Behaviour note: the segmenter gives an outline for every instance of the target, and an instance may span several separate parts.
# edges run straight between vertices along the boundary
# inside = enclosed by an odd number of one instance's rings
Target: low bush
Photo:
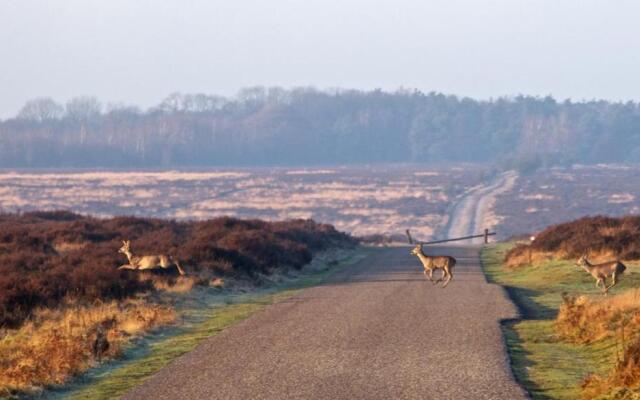
[[[557,330],[564,338],[577,343],[589,343],[607,337],[616,337],[619,329],[624,329],[630,332],[640,331],[640,292],[636,290],[630,290],[618,295],[606,297],[590,298],[584,295],[574,296],[565,294],[556,321]]]
[[[610,257],[625,260],[633,260],[640,259],[640,216],[616,217],[596,216],[594,217],[586,217],[566,223],[550,226],[535,236],[535,240],[529,244],[519,244],[508,252],[505,259],[508,265],[513,266],[525,264],[530,260],[543,259],[553,256],[554,258],[575,259],[586,253],[594,258],[603,257]]]
[[[36,307],[53,307],[67,297],[89,300],[121,299],[139,292],[150,290],[154,285],[135,271],[118,270],[117,267],[127,262],[124,256],[117,252],[124,240],[132,240],[132,251],[136,254],[168,253],[177,257],[190,271],[207,270],[218,276],[229,276],[251,278],[259,274],[268,274],[276,268],[300,268],[310,261],[314,252],[337,246],[351,246],[356,242],[349,236],[335,230],[332,226],[305,220],[270,222],[223,217],[204,221],[180,222],[149,218],[121,217],[102,219],[65,212],[35,212],[21,215],[13,214],[0,214],[0,327],[15,327],[25,320]]]

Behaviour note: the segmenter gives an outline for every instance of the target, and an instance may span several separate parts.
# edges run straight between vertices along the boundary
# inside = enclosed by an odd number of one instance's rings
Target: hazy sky
[[[553,95],[559,98],[585,99],[640,100],[640,1],[588,0],[401,0],[385,1],[363,0],[201,0],[0,0],[0,119],[14,115],[27,99],[48,95],[62,102],[75,95],[96,95],[104,102],[124,102],[149,107],[174,91],[232,95],[241,87],[256,85],[304,86],[374,89],[414,88],[484,98],[518,94]]]

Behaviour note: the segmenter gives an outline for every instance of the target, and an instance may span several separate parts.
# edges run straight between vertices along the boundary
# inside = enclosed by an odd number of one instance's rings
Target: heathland
[[[411,228],[416,237],[425,239],[439,234],[447,223],[449,208],[471,188],[480,184],[487,175],[487,169],[466,166],[427,168],[419,166],[377,166],[305,168],[248,168],[154,171],[80,170],[12,171],[0,172],[0,209],[11,212],[67,209],[75,212],[106,217],[117,215],[131,215],[182,220],[214,218],[221,215],[268,220],[308,218],[334,225],[336,229],[360,236],[379,234],[404,238],[404,229]]]
[[[285,168],[239,168],[156,171],[87,170],[5,171],[0,174],[0,211],[10,212],[67,209],[75,212],[105,217],[124,215],[182,220],[215,218],[222,215],[269,220],[309,218],[334,225],[337,229],[359,236],[383,235],[400,240],[404,240],[404,231],[408,228],[421,240],[446,237],[451,214],[456,206],[482,185],[491,185],[497,177],[494,170],[464,163],[448,167],[429,167],[415,164],[347,167]],[[609,165],[577,166],[541,170],[526,174],[516,174],[513,182],[486,204],[486,219],[476,230],[487,228],[495,229],[500,239],[536,232],[550,225],[590,215],[604,214],[613,216],[632,215],[640,212],[637,200],[640,196],[640,168],[636,166]]]

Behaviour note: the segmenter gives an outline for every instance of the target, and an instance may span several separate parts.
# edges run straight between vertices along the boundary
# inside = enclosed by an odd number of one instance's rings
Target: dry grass
[[[584,399],[593,399],[600,395],[610,393],[618,388],[636,388],[640,386],[640,323],[640,289],[633,289],[622,294],[606,298],[592,299],[585,296],[564,296],[564,302],[560,309],[556,322],[557,331],[566,339],[578,343],[588,344],[606,338],[613,338],[616,348],[616,360],[614,368],[608,376],[603,376],[595,374],[586,378],[582,386]]]
[[[143,281],[150,281],[155,291],[162,291],[172,293],[187,293],[195,287],[200,286],[223,287],[222,279],[207,271],[200,271],[197,275],[177,276],[158,275],[151,272],[147,273],[141,272],[138,278]],[[219,282],[213,285],[212,282]]]
[[[618,330],[622,327],[629,331],[636,331],[640,329],[640,290],[634,289],[615,296],[592,298],[585,296],[564,296],[564,302],[560,308],[557,319],[557,327],[559,332],[565,338],[578,343],[589,343],[610,336],[615,337]]]
[[[80,213],[106,217],[116,215],[133,215],[186,220],[214,218],[223,215],[271,220],[299,218],[310,218],[330,223],[340,230],[357,235],[402,233],[407,227],[412,227],[417,237],[426,240],[445,225],[448,204],[472,186],[477,185],[483,174],[476,168],[453,169],[449,168],[433,169],[421,165],[401,166],[376,166],[339,168],[328,170],[323,168],[293,169],[260,168],[233,170],[140,172],[21,173],[15,172],[0,173],[0,210],[14,211],[70,209]],[[171,188],[169,196],[161,195]]]
[[[215,278],[210,280],[209,285],[210,287],[219,288],[223,288],[225,285],[225,281],[221,278]]]
[[[0,340],[0,396],[9,396],[13,393],[35,393],[43,386],[60,384],[91,367],[101,360],[116,357],[121,354],[123,347],[134,337],[156,327],[168,324],[175,320],[176,314],[171,308],[149,303],[143,300],[130,300],[122,302],[112,302],[96,305],[83,305],[71,303],[57,309],[38,309],[30,319],[18,329],[5,331]],[[107,345],[96,350],[96,342],[99,336],[106,338]]]
[[[70,242],[64,242],[54,243],[52,247],[58,253],[68,253],[81,250],[85,248],[89,243],[87,242],[76,243]]]
[[[509,254],[509,256],[505,258],[504,265],[510,268],[515,268],[530,265],[540,264],[547,261],[554,259],[553,254],[548,252],[537,251],[527,248],[525,250]]]
[[[504,265],[510,268],[516,268],[531,265],[536,265],[553,260],[564,259],[578,261],[578,257],[572,257],[563,251],[553,252],[536,250],[527,245],[521,245],[523,248],[508,255],[505,259]],[[618,258],[614,252],[610,250],[602,250],[598,251],[585,251],[589,261],[595,264],[610,261],[617,260]],[[637,263],[639,260],[625,260],[625,262],[632,262]]]
[[[640,338],[637,334],[630,339],[628,345],[622,350],[622,356],[618,357],[614,370],[608,376],[604,376],[593,374],[587,377],[582,384],[582,397],[585,399],[627,399],[632,400],[640,398]]]

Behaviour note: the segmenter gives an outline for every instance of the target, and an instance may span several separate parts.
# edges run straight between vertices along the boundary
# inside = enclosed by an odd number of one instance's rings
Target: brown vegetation
[[[604,393],[610,393],[613,388],[631,388],[640,386],[640,319],[640,292],[636,289],[615,296],[606,298],[590,299],[585,296],[564,296],[564,302],[559,311],[556,322],[557,330],[564,339],[572,342],[586,344],[605,338],[613,338],[616,348],[616,358],[613,370],[607,376],[603,376],[595,374],[588,377],[583,384],[583,392],[584,398],[593,398]]]
[[[571,259],[576,259],[586,253],[592,258],[614,258],[628,260],[640,259],[640,243],[637,239],[640,232],[640,217],[632,216],[618,218],[601,216],[585,217],[571,222],[550,226],[535,236],[535,240],[529,244],[519,244],[506,254],[505,260],[508,266],[518,266],[541,260],[552,258]]]
[[[126,261],[117,251],[123,239],[132,240],[135,250],[141,253],[169,252],[179,258],[192,275],[207,272],[217,277],[236,277],[252,279],[261,274],[268,274],[276,268],[300,268],[311,260],[312,252],[335,246],[353,245],[354,241],[348,236],[337,231],[330,225],[319,224],[309,220],[294,220],[282,222],[266,222],[258,220],[241,220],[224,217],[199,222],[179,222],[157,219],[126,217],[101,219],[64,212],[35,212],[22,215],[8,214],[0,215],[0,327],[17,327],[38,307],[54,307],[67,298],[87,300],[123,299],[139,292],[152,289],[153,285],[150,279],[142,279],[138,272],[117,270]],[[176,279],[170,275],[166,279]]]
[[[120,354],[124,345],[134,337],[152,328],[170,323],[175,319],[175,313],[171,308],[150,304],[145,301],[128,300],[121,302],[114,301],[97,305],[66,304],[58,309],[36,309],[30,320],[18,329],[6,332],[4,337],[0,341],[0,396],[9,396],[13,393],[37,391],[40,386],[64,383],[68,378],[85,370],[103,358],[111,358]]]
[[[623,348],[622,355],[618,355],[613,371],[607,376],[603,376],[596,374],[592,374],[585,379],[582,385],[582,396],[585,400],[597,398],[601,395],[605,395],[607,399],[627,399],[631,400],[636,399],[640,396],[640,336],[636,335],[630,338],[627,345]]]
[[[623,326],[630,332],[640,331],[640,291],[632,290],[610,297],[589,298],[585,296],[575,296],[565,295],[557,317],[557,327],[559,332],[564,338],[577,343],[590,343],[608,336],[615,337],[617,330]]]

